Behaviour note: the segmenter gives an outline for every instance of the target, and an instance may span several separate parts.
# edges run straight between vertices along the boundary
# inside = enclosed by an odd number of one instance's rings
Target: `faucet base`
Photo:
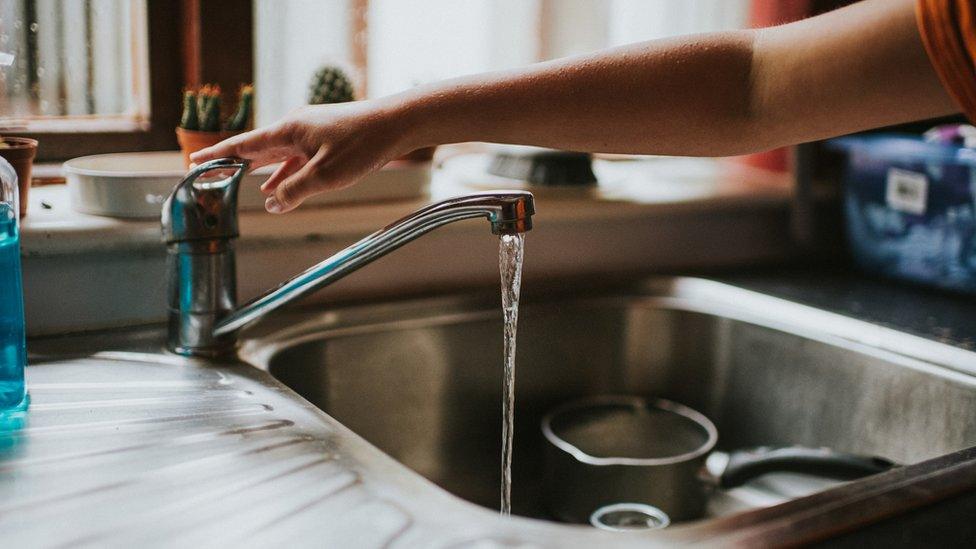
[[[211,336],[216,319],[213,313],[197,313],[169,310],[169,338],[167,344],[168,350],[178,355],[207,358],[218,358],[236,355],[237,345],[236,338],[231,335],[215,337]]]

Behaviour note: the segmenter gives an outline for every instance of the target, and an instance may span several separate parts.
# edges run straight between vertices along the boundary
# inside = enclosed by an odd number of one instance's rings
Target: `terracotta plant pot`
[[[184,165],[187,169],[191,165],[190,155],[195,152],[216,144],[232,136],[243,132],[235,132],[221,131],[217,132],[209,131],[204,131],[186,130],[182,128],[176,128],[177,139],[183,155]]]
[[[17,173],[19,198],[19,215],[22,219],[26,214],[33,162],[37,152],[38,141],[30,138],[10,137],[0,138],[4,145],[0,150],[0,155],[12,165]]]

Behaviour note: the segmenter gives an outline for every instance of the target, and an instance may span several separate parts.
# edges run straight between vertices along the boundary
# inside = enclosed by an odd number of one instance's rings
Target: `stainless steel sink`
[[[976,376],[968,369],[976,363],[976,354],[910,336],[893,338],[891,330],[722,284],[694,279],[661,279],[628,291],[588,296],[534,298],[527,287],[519,326],[513,504],[516,515],[547,518],[540,485],[543,449],[539,420],[551,407],[584,394],[619,393],[654,395],[681,402],[706,414],[719,428],[721,448],[798,444],[881,456],[909,465],[976,445]],[[484,506],[498,508],[499,477],[502,326],[499,305],[495,299],[454,297],[341,308],[324,313],[309,309],[281,315],[249,332],[242,354],[387,454],[459,497]],[[749,507],[770,505],[827,488],[830,482],[779,475],[765,478],[713,500],[712,515],[735,513]]]
[[[976,353],[940,340],[970,341],[965,304],[953,322],[918,298],[912,314],[937,329],[907,333],[708,280],[660,279],[620,291],[537,295],[539,283],[526,287],[519,348],[515,512],[547,519],[537,479],[542,465],[538,418],[551,405],[587,393],[634,392],[666,396],[702,410],[719,425],[722,447],[799,443],[883,455],[906,466],[832,488],[824,479],[771,477],[712,499],[712,518],[634,535],[516,517],[504,518],[487,508],[497,506],[499,456],[500,316],[495,291],[480,290],[474,296],[343,306],[315,304],[271,316],[246,331],[241,360],[200,361],[163,352],[166,327],[157,325],[31,339],[30,410],[6,418],[0,429],[0,493],[17,495],[0,501],[0,546],[220,546],[455,547],[472,545],[510,547],[782,547],[832,541],[834,546],[969,546],[976,533]],[[262,368],[307,396],[307,403]]]

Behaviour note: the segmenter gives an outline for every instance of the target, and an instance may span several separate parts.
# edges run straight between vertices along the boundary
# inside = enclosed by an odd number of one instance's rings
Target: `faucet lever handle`
[[[237,201],[240,182],[249,165],[247,160],[235,158],[220,158],[202,164],[190,170],[184,178],[176,185],[164,204],[162,210],[162,220],[163,238],[168,243],[202,240],[225,239],[236,238],[239,234],[238,228]],[[204,181],[197,181],[203,176],[214,173],[222,174],[232,169],[230,175],[215,178]]]

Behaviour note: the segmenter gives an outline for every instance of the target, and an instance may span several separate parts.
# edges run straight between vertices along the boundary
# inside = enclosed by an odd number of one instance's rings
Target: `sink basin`
[[[554,406],[580,396],[607,393],[651,395],[677,401],[704,413],[717,425],[721,450],[767,445],[799,445],[881,456],[903,464],[912,464],[976,445],[976,423],[967,419],[976,415],[976,377],[962,367],[976,355],[956,356],[936,342],[920,341],[908,352],[889,350],[885,328],[714,282],[692,279],[661,279],[627,291],[599,295],[526,299],[520,315],[516,372],[516,420],[514,454],[513,513],[529,517],[548,518],[541,482],[545,444],[539,428],[541,417]],[[243,358],[262,367],[299,394],[404,465],[461,498],[486,507],[499,507],[502,328],[499,304],[487,298],[451,297],[313,311],[293,311],[253,329],[243,347]],[[735,514],[751,507],[768,506],[825,489],[834,482],[777,473],[712,498],[709,515]],[[956,357],[957,364],[935,363],[929,356]]]

